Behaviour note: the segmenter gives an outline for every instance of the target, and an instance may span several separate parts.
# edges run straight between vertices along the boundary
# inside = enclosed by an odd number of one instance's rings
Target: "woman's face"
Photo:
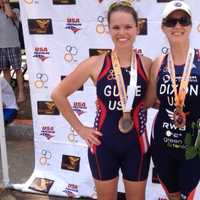
[[[165,33],[170,43],[181,43],[188,40],[189,39],[189,35],[191,31],[192,25],[190,24],[184,23],[185,22],[191,19],[190,18],[184,11],[175,11],[167,17],[168,22],[173,22],[174,20],[179,19],[184,22],[182,24],[179,22],[175,22],[175,25],[170,27],[170,26],[163,24],[162,27],[163,32]],[[171,23],[168,23],[169,24]]]
[[[116,48],[132,48],[134,42],[138,31],[135,20],[131,14],[124,11],[116,11],[111,14],[110,18],[109,31],[111,35],[111,37],[114,43]]]

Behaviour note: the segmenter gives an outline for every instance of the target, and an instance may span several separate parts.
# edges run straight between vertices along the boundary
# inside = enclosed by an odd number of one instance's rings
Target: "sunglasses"
[[[175,27],[177,24],[178,23],[182,26],[188,26],[192,24],[191,18],[188,16],[184,16],[180,18],[169,18],[163,19],[163,20],[162,24],[167,27]]]
[[[121,6],[128,7],[132,7],[131,3],[127,1],[119,1],[112,3],[109,8],[108,10],[109,12],[115,8],[116,7]]]

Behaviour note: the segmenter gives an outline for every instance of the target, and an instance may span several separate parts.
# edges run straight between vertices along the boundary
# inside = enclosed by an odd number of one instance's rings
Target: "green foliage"
[[[190,146],[192,143],[192,135],[188,133],[187,133],[185,138],[185,142],[186,146]]]
[[[196,129],[198,130],[197,137],[195,141],[195,144],[192,144],[192,139],[194,135],[195,134],[189,133],[186,134],[184,142],[185,142],[186,147],[185,156],[186,160],[191,159],[192,159],[196,156],[198,156],[200,160],[200,127],[199,123],[197,123],[193,122],[192,125],[193,133],[195,128]]]
[[[197,154],[197,149],[193,146],[188,146],[186,149],[185,155],[186,159],[186,160],[193,159]]]

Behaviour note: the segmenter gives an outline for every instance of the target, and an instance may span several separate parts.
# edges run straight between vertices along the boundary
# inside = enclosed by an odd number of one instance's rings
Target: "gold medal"
[[[118,125],[119,130],[123,133],[126,134],[133,128],[133,120],[131,118],[130,112],[127,112],[123,113],[123,115],[120,119]]]
[[[186,124],[186,116],[184,112],[183,113],[182,108],[177,106],[175,111],[174,114],[174,124],[175,124],[177,128],[183,128]]]

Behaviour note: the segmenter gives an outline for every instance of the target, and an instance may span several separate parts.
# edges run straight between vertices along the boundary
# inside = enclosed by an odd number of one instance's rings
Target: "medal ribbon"
[[[135,59],[133,59],[133,54],[132,52],[131,63],[130,82],[130,84],[127,89],[127,95],[126,93],[123,76],[122,77],[121,67],[115,51],[112,51],[111,56],[113,66],[115,77],[117,84],[118,89],[123,112],[130,112],[132,108],[132,104],[134,100],[136,90],[137,80],[137,60],[135,55]],[[135,62],[135,63],[132,62],[136,61]]]
[[[175,101],[175,105],[176,107],[180,107],[182,109],[184,105],[185,97],[187,92],[187,88],[189,81],[189,77],[191,72],[194,56],[194,49],[190,48],[189,49],[187,56],[186,62],[184,67],[184,71],[182,76],[180,85],[179,89],[179,93],[177,90],[176,83],[176,78],[174,65],[172,57],[171,52],[168,54],[167,65],[170,75],[172,83],[172,85],[174,93]]]

